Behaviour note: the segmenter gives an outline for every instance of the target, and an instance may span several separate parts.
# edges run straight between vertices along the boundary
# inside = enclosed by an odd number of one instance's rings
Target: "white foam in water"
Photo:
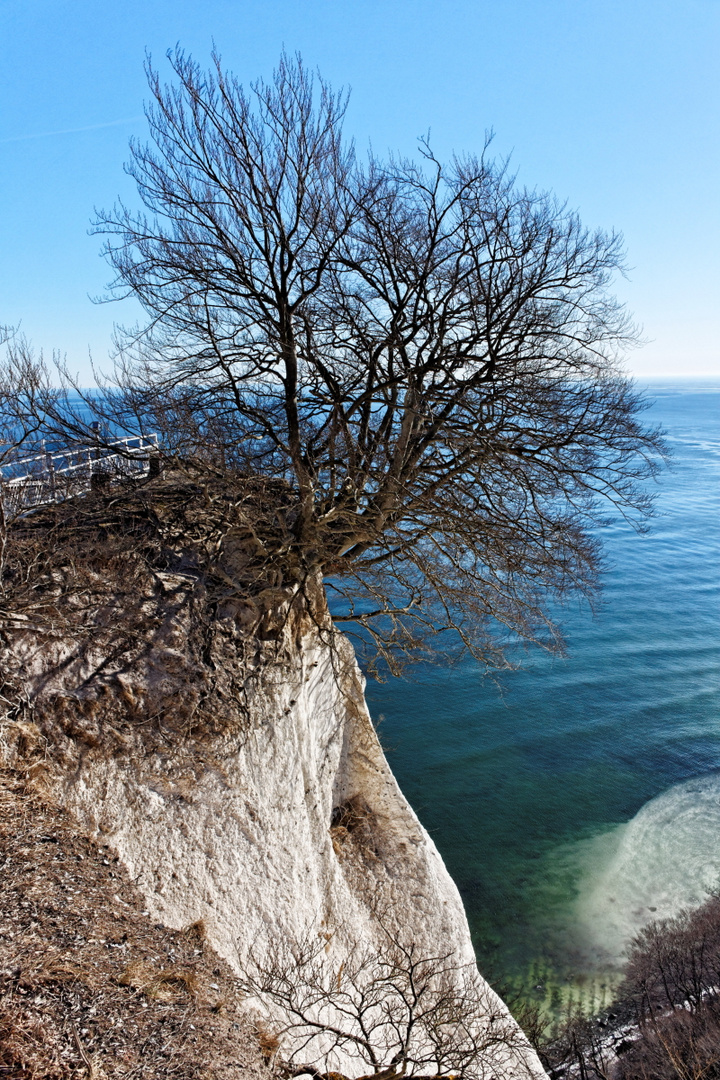
[[[720,773],[713,773],[674,786],[644,805],[630,822],[582,845],[582,871],[573,929],[578,948],[592,965],[615,967],[621,963],[627,942],[651,920],[674,916],[684,907],[698,906],[720,882]]]

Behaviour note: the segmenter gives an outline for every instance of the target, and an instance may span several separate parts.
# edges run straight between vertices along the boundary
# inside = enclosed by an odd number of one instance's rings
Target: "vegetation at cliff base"
[[[699,908],[682,910],[676,917],[651,923],[630,943],[624,977],[611,1005],[596,1017],[575,1010],[548,1033],[538,1016],[527,1016],[529,1030],[551,1078],[578,1077],[582,1080],[714,1080],[720,1076],[720,894],[715,893]]]

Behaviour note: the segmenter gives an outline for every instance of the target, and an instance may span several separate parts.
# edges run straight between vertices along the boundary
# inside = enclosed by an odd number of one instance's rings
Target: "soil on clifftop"
[[[68,815],[28,788],[23,773],[4,768],[0,772],[0,1075],[26,1080],[89,1080],[155,1078],[233,1080],[270,1080],[272,1073],[265,1062],[273,1039],[242,1014],[234,976],[207,944],[200,924],[179,933],[155,924],[143,909],[143,900],[112,852],[80,836]]]

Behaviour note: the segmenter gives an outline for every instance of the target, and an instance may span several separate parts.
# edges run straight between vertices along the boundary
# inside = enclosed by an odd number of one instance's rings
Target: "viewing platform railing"
[[[156,433],[148,436],[127,437],[107,442],[99,440],[83,445],[75,445],[53,451],[45,451],[29,457],[6,462],[0,467],[0,494],[7,514],[15,514],[64,500],[116,479],[146,475],[151,471],[153,457],[158,452],[158,439]]]

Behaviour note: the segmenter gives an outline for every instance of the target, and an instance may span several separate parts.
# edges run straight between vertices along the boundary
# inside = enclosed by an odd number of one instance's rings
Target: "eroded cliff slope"
[[[322,600],[288,590],[269,591],[258,601],[227,604],[214,612],[211,638],[194,639],[193,585],[181,575],[166,575],[136,609],[147,628],[140,645],[109,651],[107,627],[90,639],[36,637],[15,626],[4,655],[24,689],[33,721],[47,743],[43,761],[37,761],[55,795],[87,833],[112,847],[143,894],[152,917],[176,930],[202,920],[211,944],[239,975],[270,969],[298,983],[308,974],[301,957],[307,954],[338,986],[372,956],[387,954],[388,943],[421,962],[430,959],[461,992],[452,1002],[475,1000],[473,1039],[484,1063],[482,1075],[508,1078],[544,1075],[535,1056],[500,1001],[477,975],[468,928],[460,897],[435,847],[401,793],[385,759],[364,703],[363,681],[348,640],[333,630]],[[355,1047],[316,1038],[311,1049],[318,1063],[358,1076],[368,1071]],[[278,1031],[284,1026],[278,997],[256,995],[255,1008],[270,1008]],[[298,1024],[285,1033],[288,1055],[297,1050]]]

